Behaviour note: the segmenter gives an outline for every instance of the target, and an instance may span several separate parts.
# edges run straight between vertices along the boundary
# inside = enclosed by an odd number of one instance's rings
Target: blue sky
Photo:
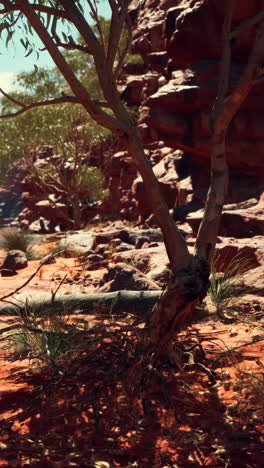
[[[32,53],[29,57],[25,57],[25,52],[23,47],[18,40],[15,44],[10,43],[8,49],[5,48],[4,41],[0,42],[0,87],[9,92],[14,87],[16,74],[22,71],[29,71],[34,68],[35,62],[38,66],[53,67],[53,62],[48,53],[44,51],[40,53],[39,61],[36,61],[36,56]],[[107,0],[100,0],[98,3],[98,8],[102,16],[109,17],[110,13],[109,5]],[[39,45],[36,41],[37,46],[41,47],[41,43],[39,40]]]

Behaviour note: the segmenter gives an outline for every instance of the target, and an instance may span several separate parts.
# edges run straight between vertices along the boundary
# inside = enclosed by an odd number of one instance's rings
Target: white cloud
[[[13,72],[0,72],[0,89],[1,87],[4,91],[8,92],[15,88],[15,83],[12,82],[15,80],[16,74]]]

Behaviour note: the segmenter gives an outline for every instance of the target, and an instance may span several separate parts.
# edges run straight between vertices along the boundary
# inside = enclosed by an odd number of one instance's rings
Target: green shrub
[[[213,264],[211,272],[210,282],[210,286],[208,293],[213,303],[216,308],[216,312],[220,318],[226,319],[234,317],[235,313],[233,307],[237,300],[243,296],[248,292],[248,288],[243,281],[243,276],[249,268],[249,262],[247,259],[243,259],[240,254],[237,254],[226,268],[219,268],[224,271],[219,274]]]
[[[128,54],[126,58],[126,62],[128,63],[139,64],[144,63],[144,61],[141,55],[139,54]]]
[[[0,233],[0,248],[1,248],[7,251],[14,250],[20,250],[28,254],[33,245],[31,236],[27,234],[17,230],[5,230]]]
[[[61,366],[67,365],[71,358],[74,358],[80,347],[81,343],[78,335],[86,328],[86,323],[83,319],[77,321],[70,317],[70,312],[64,308],[56,308],[51,302],[50,306],[40,312],[40,308],[38,304],[27,305],[21,309],[18,307],[17,312],[18,316],[14,319],[14,323],[18,324],[22,327],[10,331],[3,346],[9,360],[11,361],[28,358],[32,361],[33,367],[38,368],[47,367],[50,369],[56,370]]]

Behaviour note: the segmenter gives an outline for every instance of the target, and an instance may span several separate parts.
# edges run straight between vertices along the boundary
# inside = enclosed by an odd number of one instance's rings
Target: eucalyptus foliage
[[[110,132],[97,124],[87,113],[81,105],[59,104],[50,106],[34,108],[14,119],[5,119],[0,121],[0,180],[4,181],[5,172],[15,159],[26,156],[31,148],[37,147],[46,144],[55,146],[55,150],[59,152],[63,143],[70,138],[73,129],[77,126],[83,126],[86,134],[87,143],[97,143],[110,136]],[[56,67],[49,69],[37,66],[39,51],[35,48],[33,38],[31,44],[29,37],[32,32],[28,25],[23,23],[24,30],[28,34],[27,39],[19,38],[25,50],[25,57],[34,52],[36,60],[33,70],[16,75],[15,90],[11,93],[13,98],[26,104],[47,100],[59,95],[69,94],[69,87]],[[94,68],[93,63],[89,56],[84,56],[83,52],[76,51],[66,51],[64,54],[68,62],[82,83],[89,91],[94,98],[100,99],[102,94]],[[1,114],[11,113],[17,110],[17,105],[5,97],[1,97],[0,102]],[[6,29],[0,28],[0,32],[5,38],[5,43],[8,47],[14,38],[15,29],[10,28]],[[109,21],[102,18],[102,31],[106,38],[109,33]],[[15,18],[15,13],[9,16],[11,24]],[[55,2],[43,2],[43,4],[51,4]],[[50,24],[47,16],[47,26]]]
[[[26,156],[31,148],[46,144],[55,146],[56,151],[60,151],[60,146],[64,141],[69,139],[74,127],[83,126],[83,130],[86,134],[87,143],[96,143],[105,139],[110,134],[90,118],[81,105],[60,104],[52,106],[40,107],[30,110],[26,113],[19,116],[15,119],[0,120],[0,169],[3,177],[6,170],[15,159]],[[27,89],[27,103],[48,99],[55,94],[63,93],[67,90],[67,86],[54,69],[50,69],[38,68],[35,73],[29,72],[20,73],[17,78],[18,91],[11,95],[17,99],[21,99]],[[1,101],[2,113],[8,113],[14,111],[15,105],[4,97]],[[96,89],[97,84],[96,79],[90,78],[90,82],[91,88]],[[79,65],[76,56],[74,62],[76,67]]]

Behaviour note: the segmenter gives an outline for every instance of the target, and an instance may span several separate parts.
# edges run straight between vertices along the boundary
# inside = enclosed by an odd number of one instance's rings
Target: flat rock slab
[[[95,236],[92,232],[88,231],[78,231],[71,233],[67,233],[64,238],[59,241],[59,245],[63,248],[67,247],[67,248],[75,250],[81,254],[85,253],[92,249],[92,244],[93,246]]]
[[[1,267],[2,269],[7,270],[19,270],[27,267],[28,263],[27,258],[25,252],[18,250],[10,250],[7,254]]]

